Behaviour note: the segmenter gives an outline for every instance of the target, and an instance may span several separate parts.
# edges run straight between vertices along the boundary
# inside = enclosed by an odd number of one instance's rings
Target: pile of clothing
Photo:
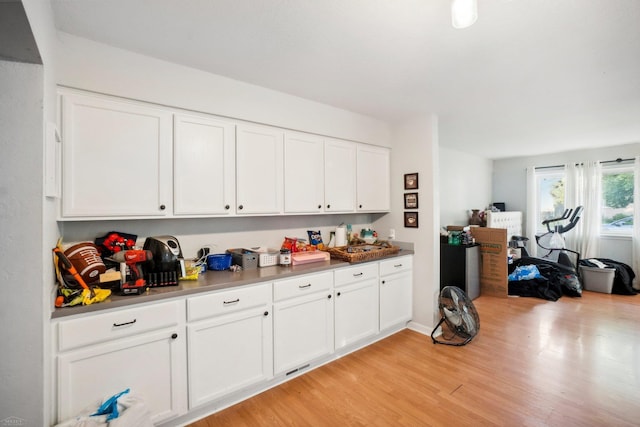
[[[508,291],[509,295],[540,298],[548,300],[555,301],[564,295],[579,298],[582,294],[582,285],[578,274],[575,268],[564,264],[539,258],[523,257],[514,261],[509,267]],[[630,266],[621,262],[603,258],[592,258],[579,260],[579,265],[587,267],[608,268],[614,268],[615,272],[612,293],[623,295],[636,295],[640,292],[633,287],[633,281],[636,276]]]
[[[539,258],[527,257],[522,257],[509,265],[509,271],[508,294],[513,295],[527,297],[535,297],[551,301],[555,301],[564,295],[575,297],[582,297],[582,286],[575,269],[571,267],[555,262]]]

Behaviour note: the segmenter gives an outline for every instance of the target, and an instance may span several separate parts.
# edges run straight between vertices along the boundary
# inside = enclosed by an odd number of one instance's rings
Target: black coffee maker
[[[185,276],[184,260],[178,240],[172,236],[165,235],[165,236],[148,237],[145,241],[143,249],[148,250],[152,253],[153,257],[144,265],[145,276],[148,286],[152,287],[163,286],[174,286],[178,285],[179,278]]]

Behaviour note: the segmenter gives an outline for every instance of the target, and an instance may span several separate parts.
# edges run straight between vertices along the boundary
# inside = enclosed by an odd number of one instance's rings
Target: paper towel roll
[[[347,245],[347,238],[346,227],[342,226],[338,226],[336,229],[335,236],[335,246],[338,247]]]

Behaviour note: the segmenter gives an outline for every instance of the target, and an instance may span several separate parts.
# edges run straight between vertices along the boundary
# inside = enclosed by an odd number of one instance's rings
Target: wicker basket
[[[371,244],[364,244],[360,245],[355,245],[330,248],[325,249],[330,253],[331,258],[338,259],[354,263],[355,262],[360,262],[367,261],[398,253],[401,248],[394,246],[379,246]]]

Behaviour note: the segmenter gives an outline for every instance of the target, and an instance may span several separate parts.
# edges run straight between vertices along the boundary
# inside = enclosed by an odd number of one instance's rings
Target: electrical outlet
[[[395,229],[391,228],[389,232],[389,239],[391,240],[395,239]]]

